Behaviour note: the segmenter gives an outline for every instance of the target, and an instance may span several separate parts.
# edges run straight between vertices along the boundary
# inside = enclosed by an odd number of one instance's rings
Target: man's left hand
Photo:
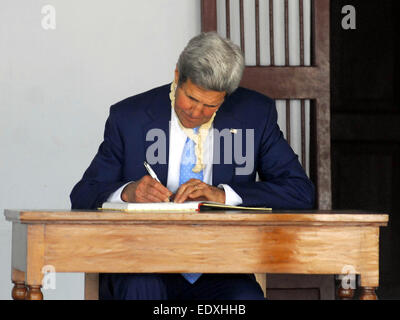
[[[225,193],[224,189],[221,189],[217,187],[209,185],[197,179],[191,179],[180,186],[178,190],[175,195],[174,200],[175,203],[181,203],[185,201],[211,201],[225,204]]]

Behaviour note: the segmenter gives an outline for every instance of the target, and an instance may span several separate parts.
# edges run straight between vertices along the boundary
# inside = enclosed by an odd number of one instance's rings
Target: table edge
[[[184,213],[180,212],[160,212],[156,213],[140,212],[133,213],[109,211],[69,211],[61,210],[57,211],[45,210],[25,210],[5,209],[4,214],[7,221],[23,223],[84,223],[88,224],[105,223],[114,223],[135,224],[140,223],[177,224],[203,224],[210,223],[233,224],[309,224],[322,224],[347,225],[351,224],[362,225],[366,225],[387,226],[389,219],[389,215],[381,213],[374,213],[362,211],[358,213],[343,211],[331,211],[331,214],[326,211],[316,211],[316,213],[306,213],[298,211],[291,212],[287,211],[280,213],[279,212],[267,213],[242,212],[238,213],[229,211],[225,212],[188,212]]]

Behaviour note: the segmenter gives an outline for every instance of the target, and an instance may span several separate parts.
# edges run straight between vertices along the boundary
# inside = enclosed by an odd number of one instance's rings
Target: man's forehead
[[[189,79],[183,84],[182,89],[184,90],[185,94],[203,103],[208,104],[219,104],[223,102],[225,97],[226,93],[225,91],[217,91],[204,89],[204,88],[195,84]]]

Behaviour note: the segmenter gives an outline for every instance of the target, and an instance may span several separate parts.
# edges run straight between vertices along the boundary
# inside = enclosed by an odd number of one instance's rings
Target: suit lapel
[[[233,181],[235,173],[234,172],[235,165],[234,164],[234,151],[233,144],[235,136],[234,135],[235,129],[240,129],[244,126],[239,120],[235,118],[233,114],[226,110],[228,106],[224,105],[217,112],[217,114],[214,120],[214,143],[213,141],[214,148],[213,153],[214,157],[213,163],[212,184],[216,186],[217,185],[223,183],[227,184]],[[230,154],[225,155],[225,149],[229,150]],[[228,135],[231,139],[221,138]],[[225,148],[225,143],[228,143],[227,148]]]
[[[169,147],[170,128],[171,110],[169,95],[169,84],[164,91],[163,89],[149,105],[146,111],[149,120],[143,124],[143,131],[145,139],[144,143],[146,152],[145,157],[147,162],[149,163],[163,185],[167,185],[168,171]]]

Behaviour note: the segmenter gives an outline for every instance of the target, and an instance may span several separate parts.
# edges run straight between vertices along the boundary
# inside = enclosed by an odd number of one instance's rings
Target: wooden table
[[[51,266],[57,272],[112,273],[142,272],[155,273],[176,273],[189,272],[212,273],[277,273],[300,274],[342,274],[348,265],[357,273],[361,275],[361,299],[376,299],[375,289],[379,286],[379,227],[388,225],[388,214],[366,213],[351,211],[293,211],[266,213],[228,212],[189,213],[169,212],[160,213],[97,211],[13,210],[5,210],[5,218],[12,222],[12,281],[14,285],[12,295],[13,299],[43,299],[41,289],[44,266]],[[351,296],[352,289],[342,289],[341,296]]]

